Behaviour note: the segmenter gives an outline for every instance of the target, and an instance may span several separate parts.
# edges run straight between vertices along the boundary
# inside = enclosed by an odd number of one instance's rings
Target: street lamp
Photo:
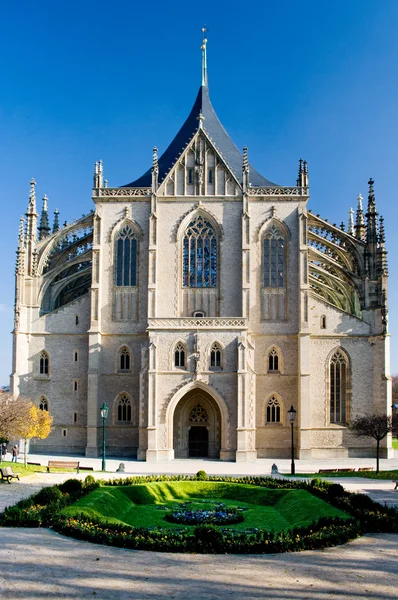
[[[288,413],[291,426],[291,475],[295,474],[294,450],[294,439],[293,428],[297,411],[294,408],[292,404],[291,407],[289,411],[287,411]]]
[[[105,472],[106,468],[106,421],[108,414],[109,409],[105,402],[103,405],[100,410],[100,414],[103,421],[103,442],[102,463],[102,472]]]

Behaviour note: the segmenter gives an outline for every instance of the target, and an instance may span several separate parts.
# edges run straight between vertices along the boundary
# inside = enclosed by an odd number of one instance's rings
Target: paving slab
[[[378,534],[365,536],[347,545],[318,551],[273,555],[206,555],[158,553],[112,548],[66,538],[50,530],[2,528],[0,532],[0,598],[10,600],[75,599],[95,598],[99,600],[140,600],[144,599],[207,600],[295,600],[299,599],[318,600],[356,599],[389,600],[397,598],[398,552],[398,535]]]

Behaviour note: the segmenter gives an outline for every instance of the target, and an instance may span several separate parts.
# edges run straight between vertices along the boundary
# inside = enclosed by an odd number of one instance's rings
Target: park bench
[[[332,473],[336,472],[336,469],[320,469],[318,473],[320,474],[325,473]]]
[[[358,470],[358,472],[360,472],[373,471],[373,467],[359,467]]]
[[[340,472],[355,472],[355,468],[338,468],[337,471]]]
[[[47,468],[47,472],[50,472],[50,468],[59,468],[72,469],[76,469],[76,472],[79,473],[79,461],[67,461],[53,460],[49,460]]]
[[[19,482],[19,477],[20,473],[14,473],[12,467],[2,467],[4,468],[0,468],[1,474],[1,480],[6,480],[9,484],[11,483],[11,479],[16,478]]]

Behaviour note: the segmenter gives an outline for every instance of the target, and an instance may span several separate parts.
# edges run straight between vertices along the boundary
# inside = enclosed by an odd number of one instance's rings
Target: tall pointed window
[[[213,368],[220,368],[221,366],[221,348],[219,344],[215,343],[212,347],[210,353],[210,367]]]
[[[213,288],[217,286],[217,259],[218,250],[217,237],[213,227],[203,216],[199,215],[189,223],[183,239],[183,287],[194,288]]]
[[[129,351],[127,347],[123,347],[120,352],[119,361],[119,370],[122,371],[127,372],[131,370],[131,356]]]
[[[132,407],[131,402],[127,395],[123,394],[120,398],[118,402],[117,409],[117,421],[120,423],[131,423],[132,419]]]
[[[337,350],[332,356],[330,360],[330,388],[329,392],[330,396],[330,423],[347,423],[347,388],[348,366],[348,361],[346,356],[341,351]]]
[[[274,349],[272,349],[269,354],[268,359],[268,371],[271,372],[279,372],[279,357],[278,352]]]
[[[132,229],[129,225],[124,225],[120,230],[117,237],[116,246],[116,285],[119,286],[129,287],[137,285],[137,240]]]
[[[174,355],[174,366],[177,367],[184,368],[185,366],[185,348],[183,344],[179,342],[175,348]]]
[[[43,411],[48,411],[48,403],[46,398],[45,397],[41,397],[39,401],[39,409]]]
[[[267,232],[264,237],[263,244],[263,264],[264,286],[266,288],[283,288],[285,284],[284,236],[279,232],[275,226],[272,226]]]
[[[266,423],[281,423],[281,408],[279,400],[273,395],[269,400],[267,404],[266,411]]]
[[[40,356],[39,365],[39,371],[40,375],[49,375],[49,358],[48,354],[44,351],[43,351]]]

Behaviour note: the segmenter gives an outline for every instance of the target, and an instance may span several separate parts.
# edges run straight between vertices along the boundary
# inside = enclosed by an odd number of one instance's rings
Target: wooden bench
[[[325,473],[335,473],[336,471],[336,469],[320,469],[318,473],[320,474]]]
[[[2,467],[4,468],[0,468],[1,474],[1,480],[6,480],[9,484],[11,483],[11,479],[16,478],[19,482],[19,477],[20,473],[14,473],[12,467]]]
[[[47,471],[48,472],[50,472],[50,468],[59,468],[72,469],[76,469],[76,472],[79,473],[79,461],[64,461],[52,460],[48,462]]]
[[[355,472],[355,468],[338,468],[337,471],[340,472]]]
[[[94,471],[94,467],[86,466],[81,466],[79,467],[80,471]]]
[[[373,467],[359,467],[358,470],[358,472],[360,472],[373,471]]]

